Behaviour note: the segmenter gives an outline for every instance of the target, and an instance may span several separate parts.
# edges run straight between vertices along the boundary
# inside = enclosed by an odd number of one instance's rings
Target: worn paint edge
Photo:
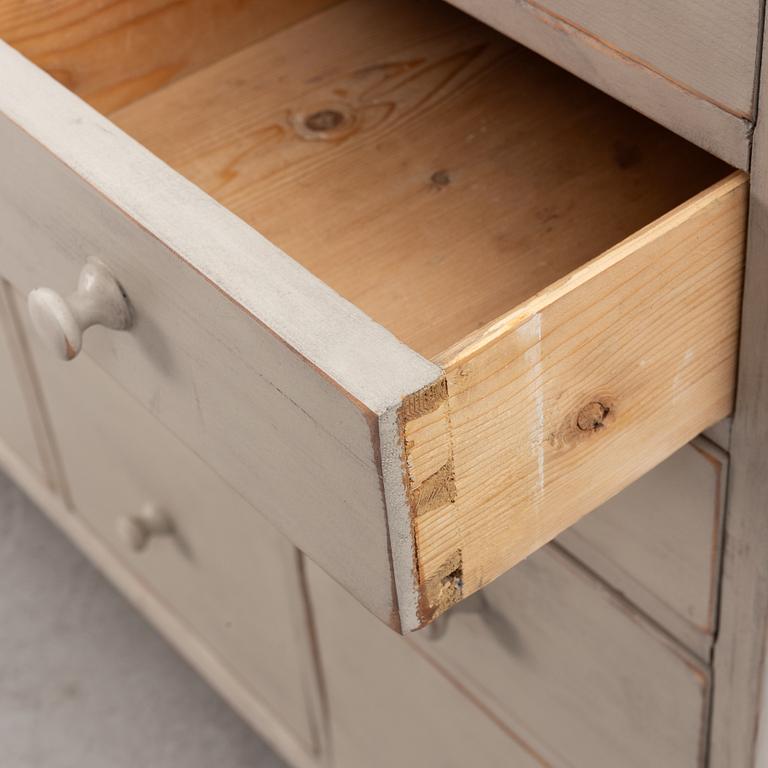
[[[462,554],[460,548],[453,553],[450,560],[433,573],[423,574],[418,550],[417,519],[421,514],[452,504],[456,497],[453,455],[451,450],[444,463],[435,473],[418,484],[414,483],[410,470],[406,429],[410,421],[433,412],[448,402],[448,381],[442,374],[438,379],[404,398],[398,405],[387,410],[379,419],[381,465],[391,549],[393,575],[400,615],[401,630],[403,634],[422,628],[436,618],[449,607],[463,598],[461,576],[451,579],[447,586],[443,566],[450,566],[448,576],[453,577],[454,571],[462,569]],[[423,495],[425,489],[433,493],[433,503],[424,504]],[[442,484],[440,489],[433,487],[438,481]],[[450,432],[450,421],[445,426]]]
[[[440,370],[345,298],[227,209],[6,43],[0,40],[0,113],[44,147],[54,157],[219,290],[235,305],[262,325],[351,398],[377,415],[438,375]],[[172,207],[173,218],[161,213]]]
[[[384,412],[379,418],[379,430],[382,478],[391,552],[391,561],[400,619],[400,631],[404,634],[420,627],[418,616],[418,592],[417,555],[404,469],[404,451],[400,423],[400,403]]]

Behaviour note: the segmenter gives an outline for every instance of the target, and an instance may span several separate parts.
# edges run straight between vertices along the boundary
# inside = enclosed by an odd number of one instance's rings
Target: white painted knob
[[[166,512],[152,504],[147,504],[139,513],[120,517],[117,522],[117,532],[122,541],[132,550],[138,552],[144,550],[153,536],[172,534],[174,529],[172,520]]]
[[[93,325],[102,325],[114,330],[126,330],[132,325],[132,312],[126,296],[117,281],[103,265],[97,262],[89,262],[82,269],[79,277],[77,291],[66,298],[50,289],[42,287],[31,291],[28,297],[28,309],[33,326],[47,347],[62,360],[71,360],[79,353],[82,346],[82,336],[86,329]]]

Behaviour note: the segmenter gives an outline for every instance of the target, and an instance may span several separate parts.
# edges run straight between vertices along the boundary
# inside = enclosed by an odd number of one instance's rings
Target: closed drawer
[[[609,766],[682,768],[702,765],[711,677],[706,666],[642,618],[631,606],[586,573],[574,560],[550,545],[439,620],[429,632],[415,636],[418,646],[471,692],[542,759],[541,765],[577,767]]]
[[[33,347],[73,503],[74,510],[122,563],[165,605],[235,679],[281,723],[307,755],[317,750],[317,731],[307,699],[311,673],[298,566],[294,549],[261,517],[86,358],[65,365],[42,354],[34,341]],[[150,530],[154,521],[167,521],[166,530]]]
[[[400,631],[417,628],[514,565],[667,457],[731,409],[739,310],[747,178],[445,4],[348,0],[274,33],[244,48],[232,38],[231,55],[151,93],[146,81],[136,85],[138,98],[104,119],[8,47],[0,59],[0,237],[2,274],[24,293],[42,284],[65,296],[73,291],[85,261],[100,261],[119,283],[133,307],[130,331],[88,330],[84,353],[373,613]],[[129,69],[143,36],[136,30],[117,46]]]
[[[388,631],[325,574],[311,564],[307,571],[318,641],[319,656],[326,688],[334,768],[388,768],[399,764],[423,766],[427,768],[464,768],[470,764],[486,768],[540,768],[545,764],[533,749],[489,713],[488,708],[466,696],[466,688],[447,675],[407,639]]]
[[[556,541],[703,658],[708,658],[715,630],[725,496],[728,464],[727,455],[705,438],[697,438],[560,536]]]
[[[629,0],[522,0],[513,3],[502,0],[450,0],[455,5],[481,19],[628,104],[741,167],[749,167],[749,141],[738,126],[754,116],[761,15],[759,0],[735,0],[726,4],[715,0],[682,1],[644,0],[640,4]]]

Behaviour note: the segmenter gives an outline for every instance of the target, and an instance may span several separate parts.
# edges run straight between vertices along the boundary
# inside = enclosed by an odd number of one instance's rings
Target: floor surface
[[[4,475],[0,474],[0,768],[283,768],[284,764],[163,640]]]

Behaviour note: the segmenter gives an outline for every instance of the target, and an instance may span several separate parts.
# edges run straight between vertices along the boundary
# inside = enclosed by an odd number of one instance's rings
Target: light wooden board
[[[675,0],[646,0],[642,2],[607,0],[452,0],[453,3],[613,96],[739,168],[746,169],[749,163],[752,106],[760,8],[758,0],[740,0],[724,3],[713,0]]]
[[[379,456],[398,455],[397,434],[379,434],[378,417],[400,406],[402,398],[439,377],[439,369],[410,350],[244,224],[6,46],[0,45],[0,124],[4,172],[0,177],[0,271],[22,293],[43,284],[69,295],[86,258],[104,261],[122,283],[137,313],[133,331],[123,334],[97,329],[89,332],[87,354],[198,454],[297,545],[329,571],[385,622],[399,626]],[[407,540],[398,551],[406,565],[413,561]]]
[[[136,577],[175,613],[181,622],[239,679],[244,687],[281,721],[308,754],[319,752],[321,726],[305,694],[312,676],[306,627],[296,607],[302,598],[296,582],[294,550],[281,535],[89,360],[81,357],[70,365],[55,359],[33,339],[31,345],[43,385],[43,397],[51,415],[53,432],[71,492],[74,509]],[[138,514],[146,504],[156,505],[173,519],[175,534],[152,539],[142,552],[133,551],[117,532],[119,519]]]
[[[710,681],[707,667],[643,619],[634,608],[592,578],[569,557],[548,546],[457,609],[438,620],[437,633],[423,632],[412,636],[414,642],[486,705],[497,717],[544,758],[546,766],[585,768],[600,766],[690,768],[701,765],[706,738]]]
[[[69,88],[100,110],[115,109],[182,76],[270,34],[330,4],[336,0],[293,0],[289,3],[272,0],[237,2],[230,0],[129,0],[122,2],[104,2],[100,0],[46,0],[42,2],[23,0],[1,0],[0,5],[0,36]]]
[[[115,585],[141,613],[145,615],[176,649],[222,696],[284,759],[297,768],[319,768],[317,757],[307,753],[291,731],[243,685],[241,680],[201,641],[175,613],[137,578],[135,572],[127,568],[92,530],[35,476],[4,441],[0,438],[0,466],[30,498]],[[297,560],[297,580],[302,582],[301,565]]]
[[[424,620],[491,581],[664,459],[708,425],[729,414],[733,399],[740,305],[747,186],[744,174],[737,173],[583,267],[462,343],[440,360],[446,371],[446,386],[435,393],[430,410],[413,415],[403,408],[402,419],[422,603],[419,616]]]
[[[706,439],[696,438],[627,488],[560,535],[558,543],[692,650],[702,659],[709,659],[716,626],[724,510],[728,462],[727,455]]]
[[[442,3],[399,0],[350,0],[230,57],[112,115],[115,122],[420,353],[432,357],[724,176],[728,171],[714,159],[523,48]],[[343,123],[325,132],[307,129],[309,115],[335,111]]]
[[[308,576],[323,673],[327,688],[334,768],[391,768],[396,765],[430,768],[465,768],[470,765],[485,768],[542,768],[546,765],[532,749],[491,717],[486,707],[468,697],[463,687],[440,672],[408,642],[388,631],[370,616],[322,572],[310,564]]]
[[[730,444],[731,466],[727,507],[719,632],[714,655],[714,693],[712,723],[711,768],[761,768],[768,763],[768,688],[766,656],[768,645],[768,475],[766,471],[766,447],[768,443],[768,354],[765,349],[768,335],[768,128],[768,45],[764,36],[759,109],[752,156],[749,223],[737,397]]]

